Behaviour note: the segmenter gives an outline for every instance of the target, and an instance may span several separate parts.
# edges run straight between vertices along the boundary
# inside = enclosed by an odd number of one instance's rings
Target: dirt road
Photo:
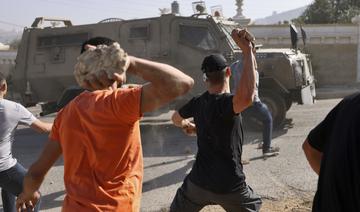
[[[261,138],[260,132],[246,131],[246,144],[244,148],[244,157],[250,160],[250,164],[244,167],[247,178],[247,182],[264,200],[262,211],[266,212],[271,211],[310,211],[312,199],[316,187],[317,177],[311,170],[307,163],[302,151],[301,146],[308,133],[315,125],[321,121],[334,105],[338,103],[341,99],[333,99],[329,100],[319,100],[315,105],[305,106],[293,105],[287,115],[286,123],[281,129],[274,132],[273,143],[281,148],[280,155],[264,160],[261,156],[261,150],[257,149],[257,144]],[[178,129],[169,124],[169,114],[165,114],[157,118],[145,118],[142,124],[142,138],[144,157],[144,178],[142,205],[141,212],[166,211],[182,181],[191,168],[196,150],[196,137],[187,137]],[[49,173],[41,189],[43,196],[42,211],[60,211],[61,204],[65,193],[62,179],[63,173],[63,164],[60,159]],[[47,139],[46,135],[39,136],[26,128],[21,128],[17,132],[14,148],[15,156],[27,168],[37,157]],[[219,206],[208,206],[201,211],[223,211]],[[51,121],[53,116],[43,118]],[[38,112],[36,108],[32,108],[33,112]]]

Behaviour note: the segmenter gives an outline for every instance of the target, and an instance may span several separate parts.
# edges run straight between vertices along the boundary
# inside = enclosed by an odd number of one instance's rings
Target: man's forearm
[[[49,133],[51,130],[53,125],[52,123],[48,123],[40,121],[41,120],[37,120],[33,122],[30,127],[40,133]]]
[[[244,53],[243,58],[243,69],[241,78],[235,91],[234,101],[236,101],[239,106],[238,112],[240,112],[250,105],[251,104],[254,97],[254,92],[256,84],[255,79],[255,58],[252,52],[247,52],[249,53]]]
[[[60,157],[61,153],[61,148],[59,142],[49,140],[46,144],[38,160],[33,163],[30,167],[24,179],[24,191],[28,194],[32,193],[36,191],[40,188],[40,186],[43,181],[45,176],[49,170],[58,158]]]
[[[191,87],[193,83],[193,79],[183,73],[177,69],[171,66],[164,64],[150,61],[134,57],[131,57],[130,61],[130,65],[128,70],[129,72],[138,76],[146,81],[151,82],[153,86],[158,88],[161,96],[162,93],[175,97],[179,95],[183,94],[188,91]]]
[[[30,194],[35,192],[38,191],[44,179],[44,176],[34,176],[30,168],[28,172],[25,176],[24,179],[24,184],[23,193],[25,193]]]
[[[173,114],[172,119],[172,121],[174,125],[178,127],[183,128],[189,125],[190,123],[191,122],[187,119],[183,119],[177,111]]]
[[[250,53],[244,55],[243,59],[244,57],[243,77],[240,78],[240,80],[237,92],[241,93],[242,95],[246,96],[252,100],[253,99],[254,91],[256,86],[256,82],[255,77],[256,79],[255,68],[255,59],[254,55],[251,51]]]

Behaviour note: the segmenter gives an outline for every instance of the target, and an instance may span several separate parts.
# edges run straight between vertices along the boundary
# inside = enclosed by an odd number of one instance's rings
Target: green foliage
[[[293,21],[300,23],[313,24],[343,23],[351,23],[351,19],[355,16],[360,14],[360,0],[315,0],[315,2],[309,6],[303,14],[299,18]]]
[[[10,49],[13,50],[17,50],[20,44],[21,40],[19,39],[15,39],[8,45],[10,45]]]

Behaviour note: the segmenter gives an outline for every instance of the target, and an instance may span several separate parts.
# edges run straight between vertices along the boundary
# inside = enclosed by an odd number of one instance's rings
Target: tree
[[[11,41],[9,45],[11,50],[17,50],[20,44],[21,40],[19,39],[13,39],[15,40]]]
[[[338,23],[351,23],[351,18],[360,13],[360,0],[315,0],[315,2],[308,7],[305,11],[296,21],[297,22],[311,24],[317,24]]]

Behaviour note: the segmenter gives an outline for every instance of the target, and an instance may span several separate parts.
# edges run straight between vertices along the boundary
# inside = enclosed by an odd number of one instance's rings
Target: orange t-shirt
[[[141,87],[128,89],[118,89],[114,91],[105,91],[83,92],[58,113],[50,135],[51,140],[60,142],[64,161],[64,181],[67,194],[63,204],[63,211],[139,211],[142,187],[143,169],[143,162],[139,124],[141,116],[140,107]]]

